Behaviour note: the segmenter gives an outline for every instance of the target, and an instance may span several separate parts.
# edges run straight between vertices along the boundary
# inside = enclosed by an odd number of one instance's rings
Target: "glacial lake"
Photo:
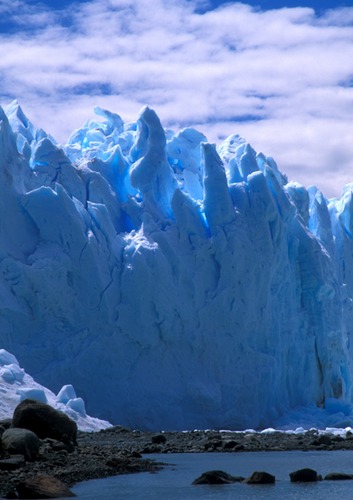
[[[315,483],[290,483],[289,473],[300,468],[309,467],[315,470],[324,477],[328,472],[338,472],[353,473],[353,451],[292,451],[288,452],[261,452],[181,454],[159,454],[149,455],[145,457],[169,464],[158,473],[143,473],[119,476],[106,479],[88,481],[75,486],[71,489],[81,500],[111,500],[122,499],[145,500],[234,499],[275,499],[284,498],[292,500],[313,499],[328,499],[339,498],[343,500],[353,498],[353,481],[322,481]],[[255,471],[266,471],[276,476],[276,485],[251,485],[235,483],[230,485],[196,486],[191,484],[194,479],[206,471],[215,469],[224,471],[236,476],[248,477]]]

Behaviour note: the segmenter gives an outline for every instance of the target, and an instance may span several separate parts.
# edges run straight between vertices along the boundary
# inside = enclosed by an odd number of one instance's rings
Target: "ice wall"
[[[238,135],[231,136],[216,149],[201,133],[189,127],[176,134],[164,130],[155,112],[145,107],[136,123],[125,124],[119,115],[96,107],[100,120],[91,120],[73,134],[62,149],[42,131],[34,128],[15,101],[0,116],[0,344],[18,357],[22,365],[40,382],[57,391],[68,378],[86,401],[87,411],[112,422],[145,429],[242,428],[267,426],[290,409],[309,404],[325,405],[325,399],[351,401],[351,344],[353,317],[353,186],[347,186],[342,199],[329,202],[318,190],[287,181],[272,158],[257,153]]]

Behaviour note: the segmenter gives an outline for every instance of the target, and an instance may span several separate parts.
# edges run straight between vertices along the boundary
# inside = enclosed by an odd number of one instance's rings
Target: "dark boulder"
[[[167,440],[164,434],[159,434],[152,436],[151,440],[153,444],[162,444],[166,443]]]
[[[332,472],[334,473],[329,473],[323,478],[326,480],[353,480],[353,474],[342,473],[336,472]]]
[[[210,485],[225,484],[229,484],[237,482],[241,482],[245,479],[242,477],[238,477],[234,476],[222,471],[214,470],[212,471],[208,471],[204,473],[193,481],[192,485],[201,485],[206,484]]]
[[[6,430],[3,434],[1,438],[3,448],[8,454],[13,455],[23,455],[26,460],[32,461],[36,459],[38,455],[39,449],[41,445],[41,441],[35,433],[30,430],[26,429],[18,428],[11,428]]]
[[[77,424],[65,414],[53,408],[47,404],[30,399],[26,399],[17,406],[14,412],[12,423],[12,427],[29,429],[42,439],[46,438],[50,438],[64,442],[76,444],[77,430]]]
[[[59,480],[51,476],[39,475],[25,480],[17,484],[16,488],[19,499],[44,499],[68,497],[72,497],[77,496],[71,492],[67,486]]]
[[[251,484],[274,484],[275,482],[275,476],[272,475],[266,472],[260,471],[255,471],[249,478],[245,479],[244,483]]]
[[[233,440],[229,440],[229,441],[224,442],[223,447],[224,450],[234,450],[235,447],[238,446],[239,443],[238,442]]]
[[[289,474],[291,483],[292,482],[314,482],[319,480],[320,478],[315,470],[308,468],[304,468],[293,472]]]
[[[316,439],[313,440],[311,444],[315,446],[327,447],[328,446],[332,445],[332,435],[325,434],[321,434],[323,435],[319,435]]]

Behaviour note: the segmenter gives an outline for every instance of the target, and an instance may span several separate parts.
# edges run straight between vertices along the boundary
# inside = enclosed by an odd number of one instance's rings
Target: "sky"
[[[125,122],[135,121],[145,104],[156,110],[164,127],[177,131],[187,126],[195,127],[206,135],[209,141],[218,144],[230,134],[236,133],[244,137],[255,150],[275,159],[279,167],[289,178],[307,187],[314,184],[328,197],[339,196],[344,185],[353,180],[353,1],[293,1],[265,0],[242,2],[195,0],[50,0],[44,1],[0,0],[0,105],[5,108],[14,98],[18,100],[29,119],[52,135],[60,143],[65,143],[72,131],[94,117],[93,108],[97,105],[118,113]]]

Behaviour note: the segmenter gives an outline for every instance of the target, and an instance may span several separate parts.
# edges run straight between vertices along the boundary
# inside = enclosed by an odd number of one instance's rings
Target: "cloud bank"
[[[26,113],[35,124],[42,127],[60,142],[65,142],[71,131],[93,116],[93,105],[99,105],[119,113],[125,121],[135,120],[141,108],[146,104],[155,109],[165,126],[177,130],[186,126],[194,126],[204,133],[210,141],[217,142],[234,132],[245,137],[255,149],[275,158],[279,166],[289,177],[306,185],[316,184],[327,196],[339,195],[344,184],[353,181],[352,113],[353,109],[353,8],[333,9],[319,16],[311,8],[298,8],[263,11],[242,3],[231,3],[200,13],[200,2],[181,0],[154,0],[152,8],[150,0],[93,0],[82,3],[73,3],[59,10],[50,9],[39,3],[19,0],[2,0],[0,7],[0,74],[1,78],[0,103],[4,106],[17,97]]]

